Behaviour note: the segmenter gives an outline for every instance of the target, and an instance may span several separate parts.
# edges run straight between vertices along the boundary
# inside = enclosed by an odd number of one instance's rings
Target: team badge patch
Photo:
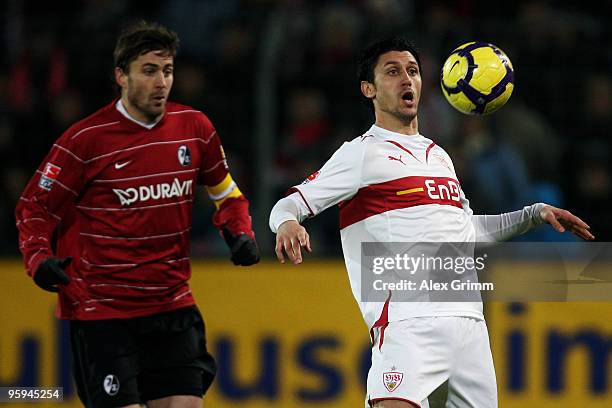
[[[398,388],[401,383],[403,379],[403,373],[392,371],[394,372],[387,372],[383,373],[383,383],[389,392],[392,392]]]
[[[179,163],[183,166],[188,166],[192,161],[192,156],[189,148],[185,145],[181,145],[178,150],[178,157]]]
[[[321,171],[316,171],[307,177],[302,183],[302,184],[306,184],[314,180],[319,176],[320,172]]]
[[[103,385],[105,391],[108,395],[113,396],[117,394],[119,390],[120,386],[119,380],[118,379],[115,375],[111,374],[109,374],[104,378]]]
[[[58,177],[61,171],[61,168],[51,163],[46,163],[46,164],[38,184],[40,188],[45,190],[50,191],[53,184]]]

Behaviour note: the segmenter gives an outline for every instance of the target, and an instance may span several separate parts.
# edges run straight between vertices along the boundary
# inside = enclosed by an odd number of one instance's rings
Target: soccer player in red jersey
[[[206,349],[204,324],[189,287],[191,214],[196,184],[203,184],[217,207],[212,221],[229,245],[233,264],[248,266],[260,261],[249,212],[249,204],[230,175],[219,137],[209,119],[200,111],[168,100],[173,81],[174,60],[179,40],[175,33],[160,25],[141,22],[126,29],[118,39],[114,53],[115,79],[121,90],[121,96],[93,114],[70,127],[55,143],[26,187],[16,209],[20,246],[27,272],[41,288],[60,294],[56,312],[58,318],[70,320],[75,379],[81,401],[88,407],[136,406],[145,402],[150,407],[198,407],[215,374],[215,362]]]
[[[278,202],[270,213],[270,228],[276,235],[276,253],[280,262],[285,263],[285,254],[294,265],[302,262],[302,248],[311,253],[310,238],[301,222],[338,203],[340,211],[339,223],[344,256],[352,291],[370,331],[372,343],[372,362],[367,381],[366,407],[387,408],[427,408],[429,395],[444,381],[449,381],[447,407],[493,408],[497,406],[497,388],[487,329],[480,301],[408,301],[401,297],[402,289],[390,291],[386,301],[371,300],[362,293],[373,293],[361,279],[368,268],[363,259],[362,243],[464,243],[504,241],[544,223],[549,223],[560,232],[568,230],[586,240],[594,239],[588,225],[570,212],[539,202],[514,212],[497,215],[474,215],[456,174],[451,158],[442,147],[419,133],[417,113],[421,92],[421,64],[415,46],[400,38],[379,41],[367,48],[358,62],[361,93],[374,105],[375,123],[362,135],[342,145],[321,168],[302,183],[292,188],[292,193]]]

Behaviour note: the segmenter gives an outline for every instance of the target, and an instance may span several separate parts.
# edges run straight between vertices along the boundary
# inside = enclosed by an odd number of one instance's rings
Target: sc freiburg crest
[[[192,160],[192,156],[189,148],[185,145],[181,145],[178,150],[178,159],[181,165],[183,166],[187,166],[191,164]]]

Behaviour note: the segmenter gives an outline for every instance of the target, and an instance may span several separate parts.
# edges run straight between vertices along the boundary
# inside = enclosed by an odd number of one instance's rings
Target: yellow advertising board
[[[339,261],[308,261],[298,267],[266,261],[252,268],[238,268],[225,261],[195,262],[193,266],[192,288],[206,321],[208,346],[219,364],[219,373],[205,401],[205,407],[287,408],[308,407],[364,407],[364,381],[369,365],[369,345],[368,332],[351,294],[343,263]],[[498,380],[501,407],[611,407],[609,351],[612,341],[612,303],[488,303],[486,310]],[[59,406],[79,407],[71,381],[67,325],[56,321],[53,315],[54,295],[40,290],[27,278],[19,261],[0,262],[3,286],[0,302],[0,386],[64,386],[65,402]],[[58,406],[40,403],[40,407]]]
[[[494,302],[487,304],[486,314],[497,375],[501,407],[524,407],[528,406],[547,407],[612,407],[611,379],[612,366],[608,363],[612,346],[612,303],[592,303],[588,302],[507,304]]]

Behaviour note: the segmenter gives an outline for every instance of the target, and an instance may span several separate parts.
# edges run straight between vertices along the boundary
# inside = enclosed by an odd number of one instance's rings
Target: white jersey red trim
[[[464,316],[483,319],[481,302],[394,302],[392,298],[386,307],[384,302],[371,302],[361,296],[361,242],[474,242],[476,234],[471,219],[473,213],[463,192],[449,155],[431,140],[421,135],[405,135],[389,131],[374,125],[363,135],[343,144],[320,170],[317,175],[291,189],[299,193],[313,216],[334,205],[339,204],[341,237],[344,256],[354,297],[358,302],[368,327],[373,328],[377,321],[392,322],[412,317],[431,316]]]

